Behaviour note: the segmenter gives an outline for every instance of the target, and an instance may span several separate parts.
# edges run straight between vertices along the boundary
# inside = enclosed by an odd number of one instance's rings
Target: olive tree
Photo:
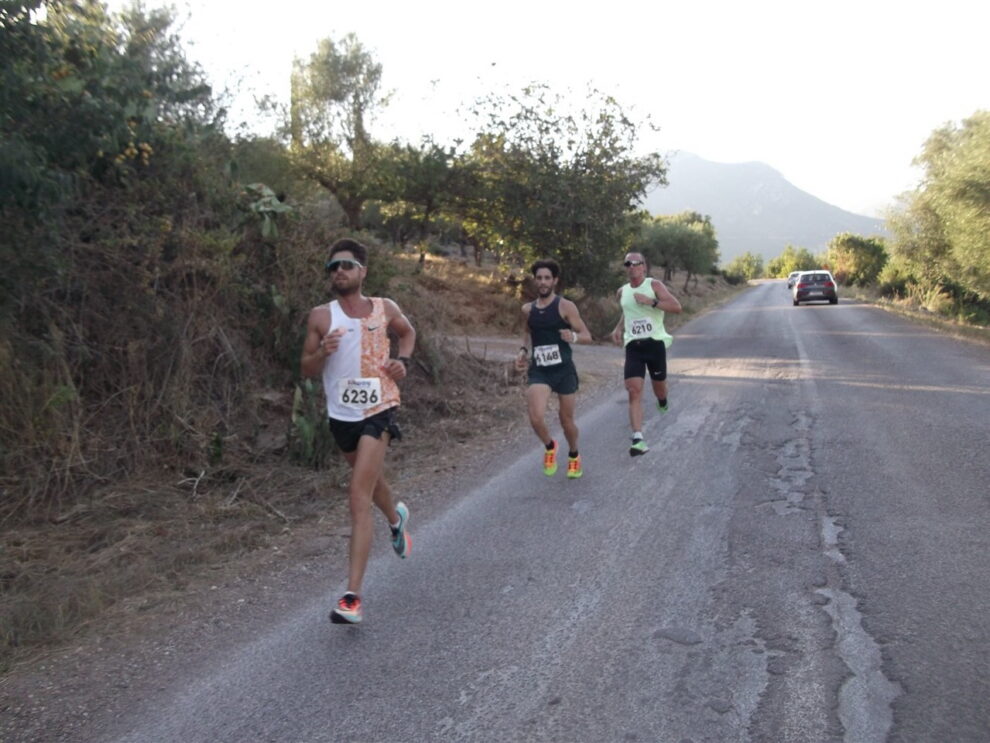
[[[787,244],[779,256],[769,260],[766,265],[766,276],[771,277],[783,278],[796,271],[812,270],[821,266],[820,262],[808,249]]]
[[[889,247],[893,255],[913,266],[917,274],[935,280],[959,285],[984,301],[990,299],[990,242],[986,239],[990,231],[990,111],[979,111],[959,125],[949,124],[933,133],[915,162],[924,168],[924,176],[919,189],[903,196],[899,208],[887,219],[895,238]]]
[[[605,290],[609,281],[608,265],[625,250],[636,226],[631,218],[649,187],[665,182],[666,166],[660,154],[636,155],[639,129],[615,99],[592,90],[585,108],[569,113],[563,100],[543,85],[533,85],[509,97],[494,94],[477,102],[475,110],[480,126],[467,152],[458,162],[460,189],[454,209],[472,235],[497,253],[525,260],[544,255],[558,260],[568,280],[596,293]]]
[[[387,97],[380,93],[382,67],[364,47],[353,33],[338,41],[328,38],[320,41],[315,52],[306,60],[296,59],[293,64],[289,118],[290,150],[299,171],[329,191],[340,204],[352,229],[361,228],[361,212],[366,202],[382,194],[382,163],[388,159],[384,146],[372,139],[368,129],[374,116],[387,102]]]
[[[887,260],[883,238],[865,237],[849,233],[842,233],[830,240],[827,246],[825,260],[838,282],[845,284],[857,284],[862,286],[875,282]]]

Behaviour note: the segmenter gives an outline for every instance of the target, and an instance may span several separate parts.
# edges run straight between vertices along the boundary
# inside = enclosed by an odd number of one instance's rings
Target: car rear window
[[[801,278],[805,281],[822,282],[830,280],[829,274],[819,273],[814,274],[809,274]]]

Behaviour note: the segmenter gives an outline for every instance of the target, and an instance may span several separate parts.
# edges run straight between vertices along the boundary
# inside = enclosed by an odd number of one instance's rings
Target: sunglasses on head
[[[625,268],[630,268],[628,267],[643,265],[645,261],[633,260],[626,260],[623,264]]]
[[[348,259],[336,259],[328,261],[325,265],[326,271],[329,274],[341,269],[350,271],[355,268],[363,268],[363,265],[359,261]]]

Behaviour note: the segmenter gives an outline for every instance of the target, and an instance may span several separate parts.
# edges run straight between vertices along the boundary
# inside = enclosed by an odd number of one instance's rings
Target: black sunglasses
[[[645,261],[630,261],[628,260],[623,263],[624,267],[629,268],[629,267],[643,265]]]
[[[355,268],[363,268],[364,266],[359,262],[355,260],[346,259],[330,260],[325,264],[326,272],[329,274],[335,272],[340,269],[347,270],[351,270]]]

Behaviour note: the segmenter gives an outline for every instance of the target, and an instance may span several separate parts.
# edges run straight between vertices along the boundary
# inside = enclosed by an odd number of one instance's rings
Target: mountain
[[[651,214],[674,214],[689,210],[711,216],[719,244],[720,264],[724,266],[746,251],[761,256],[766,260],[779,256],[788,243],[816,254],[824,249],[828,241],[837,234],[847,232],[868,236],[887,234],[882,219],[863,216],[836,207],[794,186],[772,167],[760,162],[732,164],[711,162],[690,153],[679,152],[669,155],[668,187],[656,189],[647,195],[644,206]]]

